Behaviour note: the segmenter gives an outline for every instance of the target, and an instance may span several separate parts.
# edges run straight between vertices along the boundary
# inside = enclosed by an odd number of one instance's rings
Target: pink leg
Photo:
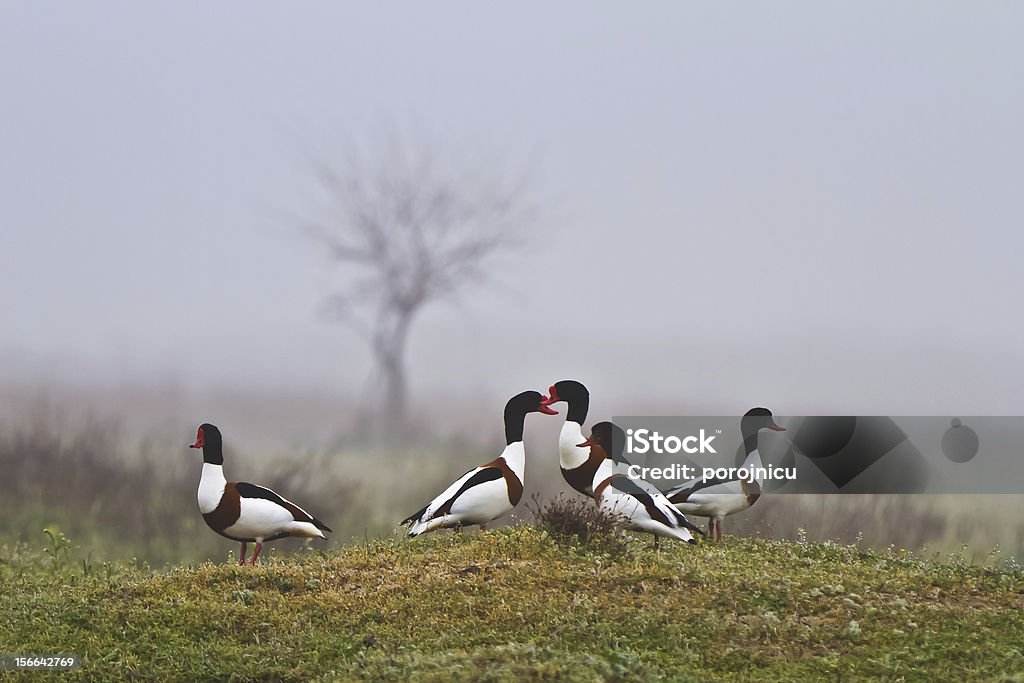
[[[239,566],[245,565],[247,548],[247,543],[243,542],[241,544]]]
[[[716,522],[716,540],[720,542],[722,539],[722,527],[721,529],[722,519],[717,519]]]
[[[253,556],[252,555],[251,566],[255,566],[258,558],[262,549],[262,543],[256,543]]]

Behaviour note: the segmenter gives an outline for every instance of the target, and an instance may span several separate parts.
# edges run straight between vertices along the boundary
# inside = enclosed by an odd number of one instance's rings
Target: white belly
[[[651,517],[646,507],[635,498],[631,496],[606,490],[602,495],[598,504],[602,511],[614,517],[618,523],[630,529],[652,533],[658,536],[673,538],[684,541],[692,540],[692,536],[688,530],[668,525]]]
[[[633,522],[638,515],[648,516],[646,509],[635,498],[626,495],[618,494],[613,491],[606,490],[602,494],[599,502],[599,506],[602,511],[608,514],[618,518],[622,521],[626,521]]]
[[[271,501],[257,498],[242,498],[240,504],[240,515],[238,520],[224,530],[225,534],[238,538],[247,538],[264,539],[282,533],[290,533],[295,522],[291,512]]]
[[[451,510],[451,515],[466,523],[473,524],[484,524],[504,515],[510,512],[513,508],[508,496],[508,491],[504,476],[475,486],[463,493],[453,504]]]
[[[702,494],[698,492],[690,496],[688,500],[682,503],[676,504],[676,508],[685,514],[715,518],[721,518],[746,509],[751,506],[745,494],[740,493]]]

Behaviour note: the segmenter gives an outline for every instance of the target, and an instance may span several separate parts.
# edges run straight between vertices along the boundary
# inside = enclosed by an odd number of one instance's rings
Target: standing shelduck
[[[593,497],[593,480],[602,459],[596,452],[578,445],[585,439],[582,429],[589,410],[589,392],[583,384],[574,380],[561,380],[550,387],[548,396],[544,401],[544,405],[549,406],[562,401],[567,403],[566,419],[561,429],[558,442],[560,467],[563,478],[574,490],[588,497]]]
[[[436,529],[480,525],[483,530],[486,524],[511,512],[522,496],[525,465],[525,450],[523,440],[525,417],[530,412],[558,414],[542,403],[543,396],[537,391],[525,391],[509,399],[504,410],[506,447],[498,458],[465,473],[423,508],[402,521],[402,525],[411,525],[407,535],[414,537]]]
[[[198,428],[196,442],[189,447],[203,450],[203,467],[198,492],[198,504],[204,519],[209,527],[222,536],[241,543],[239,565],[245,565],[247,543],[256,543],[251,562],[254,566],[262,549],[262,543],[290,536],[327,539],[323,532],[332,530],[321,521],[269,489],[251,483],[226,481],[223,471],[222,437],[218,427],[205,423]]]
[[[753,505],[760,496],[765,470],[758,449],[759,432],[763,429],[782,431],[786,430],[774,422],[771,411],[760,407],[749,410],[741,420],[741,430],[746,456],[741,469],[746,469],[752,475],[747,479],[695,479],[666,490],[666,495],[680,512],[709,518],[709,536],[721,541],[721,522],[724,517],[747,509]]]
[[[592,484],[594,498],[601,510],[608,514],[625,527],[654,534],[656,548],[661,537],[672,538],[690,543],[697,543],[691,530],[704,535],[702,531],[687,520],[656,487],[641,479],[635,479],[624,474],[615,472],[615,463],[621,460],[626,441],[626,435],[620,427],[608,421],[594,424],[590,438],[578,445],[582,448],[589,448],[591,454],[599,458],[599,465]]]

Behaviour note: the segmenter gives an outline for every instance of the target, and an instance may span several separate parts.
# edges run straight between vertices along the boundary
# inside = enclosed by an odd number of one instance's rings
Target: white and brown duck
[[[626,441],[626,436],[622,429],[613,423],[605,421],[593,425],[590,438],[578,445],[582,448],[586,448],[600,460],[593,482],[593,496],[600,509],[624,527],[653,534],[657,548],[661,537],[673,538],[693,544],[697,542],[692,532],[703,535],[703,531],[691,523],[653,484],[615,471],[617,463],[628,465],[622,455]]]
[[[764,468],[758,448],[760,430],[785,431],[783,427],[775,423],[771,411],[762,407],[750,409],[741,419],[741,431],[746,455],[741,468],[753,474],[746,479],[710,479],[698,478],[668,489],[665,494],[677,509],[684,513],[709,518],[709,537],[720,541],[722,537],[721,522],[725,517],[750,508],[760,497],[764,480]]]
[[[205,422],[198,428],[196,441],[189,447],[202,450],[204,462],[198,492],[198,505],[205,521],[210,528],[222,536],[241,543],[240,565],[245,564],[247,543],[256,543],[251,562],[254,566],[262,549],[262,543],[290,536],[327,539],[324,533],[332,530],[323,522],[268,488],[244,482],[227,482],[223,472],[223,446],[221,433],[216,426]]]
[[[478,525],[484,530],[486,524],[511,512],[522,497],[525,466],[525,450],[523,435],[526,415],[533,412],[558,414],[542,403],[544,397],[537,391],[525,391],[509,399],[504,410],[506,446],[498,458],[465,473],[425,506],[402,521],[402,525],[409,525],[408,536],[413,537],[438,529]]]
[[[560,431],[558,444],[560,469],[564,480],[576,491],[588,497],[593,497],[593,480],[598,468],[602,461],[602,457],[592,449],[581,447],[580,443],[584,441],[583,425],[587,417],[590,397],[588,389],[581,383],[575,380],[563,380],[551,385],[548,396],[543,400],[546,407],[563,401],[567,403],[566,419]]]

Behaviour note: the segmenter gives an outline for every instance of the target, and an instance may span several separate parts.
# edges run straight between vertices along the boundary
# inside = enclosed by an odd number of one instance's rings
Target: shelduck
[[[558,444],[560,467],[563,478],[574,490],[588,497],[593,497],[593,479],[602,460],[596,451],[578,446],[584,440],[583,427],[589,408],[589,391],[583,384],[575,380],[562,380],[551,386],[548,395],[544,400],[544,405],[549,406],[565,400],[567,404],[566,418],[560,432]]]
[[[690,543],[697,543],[691,531],[704,535],[702,531],[687,520],[656,487],[641,479],[634,479],[624,474],[615,472],[615,464],[621,460],[627,437],[622,429],[610,422],[605,421],[593,425],[590,438],[577,445],[581,448],[589,448],[592,455],[596,455],[600,462],[592,484],[594,498],[600,508],[628,528],[654,534],[656,548],[661,537],[672,538]]]
[[[759,407],[750,410],[741,418],[741,430],[746,457],[741,468],[751,472],[751,477],[745,480],[735,479],[695,479],[668,489],[665,494],[678,510],[685,513],[709,518],[709,536],[721,541],[721,522],[724,517],[748,509],[759,499],[764,479],[764,468],[758,449],[759,434],[761,430],[786,431],[774,422],[771,410]]]
[[[256,543],[251,561],[254,566],[262,549],[262,543],[290,536],[327,539],[324,533],[332,531],[326,524],[270,489],[244,482],[227,482],[223,472],[222,434],[216,426],[205,422],[198,428],[196,441],[189,448],[202,449],[204,462],[198,492],[198,504],[206,524],[217,533],[227,538],[241,543],[240,566],[245,564],[247,543]]]
[[[509,399],[504,410],[506,445],[501,455],[492,461],[468,471],[420,510],[403,520],[401,524],[410,526],[407,536],[414,537],[436,529],[480,525],[482,530],[486,530],[486,524],[511,512],[522,498],[525,463],[525,451],[523,437],[525,418],[528,413],[558,414],[543,403],[543,396],[537,391],[525,391]]]

